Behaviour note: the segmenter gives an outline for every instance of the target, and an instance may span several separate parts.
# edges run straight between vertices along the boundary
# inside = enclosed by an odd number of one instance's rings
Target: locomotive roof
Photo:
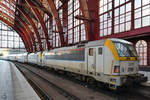
[[[104,44],[106,40],[107,39],[103,40],[92,41],[86,44],[86,47],[99,46],[104,46]]]
[[[132,44],[132,43],[122,39],[113,38],[109,39],[115,42],[119,42],[127,44]]]
[[[96,40],[98,41],[93,41],[86,43],[81,46],[78,47],[78,45],[67,47],[59,48],[51,50],[52,51],[57,51],[61,50],[74,49],[83,48],[93,46],[103,46],[106,40]],[[47,51],[45,52],[50,52],[48,51]]]
[[[104,44],[107,39],[102,40],[92,41],[86,44],[86,47],[99,46],[104,46]],[[132,43],[122,39],[112,38],[110,38],[108,39],[114,42],[118,42],[128,44],[132,44]]]
[[[51,50],[52,51],[66,50],[71,49],[83,48],[88,47],[100,46],[104,46],[104,44],[107,39],[103,39],[105,40],[99,40],[93,41],[83,44],[83,46],[78,46],[78,45],[67,47],[59,48]],[[120,42],[128,44],[132,44],[133,43],[120,39],[115,38],[111,38],[109,39],[116,42]],[[50,51],[45,51],[48,52]]]

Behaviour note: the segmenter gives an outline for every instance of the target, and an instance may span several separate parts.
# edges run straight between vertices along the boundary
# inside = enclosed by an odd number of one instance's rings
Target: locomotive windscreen
[[[120,57],[138,57],[136,50],[132,44],[128,44],[119,42],[114,41],[116,42],[113,42],[115,46]]]

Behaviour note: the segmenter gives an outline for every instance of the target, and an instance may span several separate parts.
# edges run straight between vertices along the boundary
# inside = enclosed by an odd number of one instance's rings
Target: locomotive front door
[[[88,74],[95,75],[96,73],[96,48],[89,48],[88,51],[87,64]]]

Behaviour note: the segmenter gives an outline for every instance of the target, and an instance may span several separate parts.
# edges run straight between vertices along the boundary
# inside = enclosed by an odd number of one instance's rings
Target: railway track
[[[87,85],[92,91],[91,90],[91,95],[94,91],[96,95],[89,96],[89,97],[85,99],[85,98],[82,98],[82,96],[84,97],[84,95],[82,94],[80,95],[74,92],[67,90],[67,88],[62,88],[63,86],[63,81],[62,83],[62,87],[57,85],[56,86],[56,82],[51,82],[52,80],[52,79],[45,75],[43,74],[47,73],[46,71],[39,69],[30,65],[26,64],[15,63],[18,67],[19,69],[20,67],[20,70],[24,68],[25,69],[29,71],[30,72],[34,73],[34,75],[38,76],[44,80],[42,81],[46,81],[50,84],[51,84],[51,87],[61,95],[67,99],[65,100],[98,100],[103,97],[104,99],[100,99],[103,100],[107,100],[105,99],[109,100],[148,100],[150,99],[149,94],[150,93],[145,93],[145,95],[143,95],[143,93],[138,92],[138,89],[132,90],[132,89],[122,92],[117,93],[115,92],[103,89],[96,88],[98,87],[96,86],[91,88],[88,84],[85,83],[85,84],[79,81],[74,81],[73,77],[71,80],[69,77],[69,80],[76,82],[81,85],[80,89],[82,87],[81,84],[84,86]],[[62,78],[60,79],[66,79],[65,76],[59,74],[58,76]],[[50,100],[52,99],[57,100],[55,99],[50,95],[52,94],[48,94],[51,96],[50,99],[42,99],[45,100]],[[85,93],[85,95],[87,94],[87,96],[90,95],[90,94]],[[69,86],[71,84],[68,84],[68,88]],[[50,72],[48,75],[50,76]],[[57,75],[57,74],[58,73],[54,74]],[[51,80],[51,81],[49,80],[50,78]],[[87,91],[82,91],[85,92]],[[63,100],[62,98],[61,100]]]
[[[27,76],[25,77],[29,80],[28,81],[30,84],[35,90],[38,94],[41,99],[42,100],[53,100],[52,97],[47,94],[46,91],[43,90],[36,82],[37,81],[32,80],[29,78],[27,78]],[[23,73],[23,72],[22,71],[22,73]]]
[[[62,88],[52,83],[52,82],[41,75],[40,74],[33,71],[21,64],[18,64],[17,66],[22,73],[24,73],[28,80],[31,80],[28,82],[30,82],[35,85],[32,85],[36,87],[35,88],[41,92],[39,93],[43,95],[42,96],[43,100],[56,100],[57,98],[56,96],[60,97],[62,98],[58,98],[58,100],[61,100],[59,99],[64,100],[62,99],[67,100],[80,100],[79,98],[66,91]],[[51,87],[50,91],[51,90],[52,90],[56,92],[56,91],[58,92],[57,95],[53,97],[54,96],[49,96],[52,95],[48,93],[48,88],[47,90],[46,88],[47,91],[46,91],[39,86],[37,81],[33,81],[35,80],[30,77],[38,77],[42,80],[40,81],[45,81],[45,83],[47,83],[45,87]],[[30,74],[30,75],[29,74],[29,73],[26,72],[23,70],[27,70],[31,73]],[[34,74],[35,75],[31,75],[31,74]],[[27,76],[27,73],[28,75],[30,76]],[[62,97],[63,95],[65,97]]]

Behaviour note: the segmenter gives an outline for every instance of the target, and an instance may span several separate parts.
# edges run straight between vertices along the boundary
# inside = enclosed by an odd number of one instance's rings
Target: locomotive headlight
[[[120,71],[120,66],[114,66],[114,73],[119,73]]]

